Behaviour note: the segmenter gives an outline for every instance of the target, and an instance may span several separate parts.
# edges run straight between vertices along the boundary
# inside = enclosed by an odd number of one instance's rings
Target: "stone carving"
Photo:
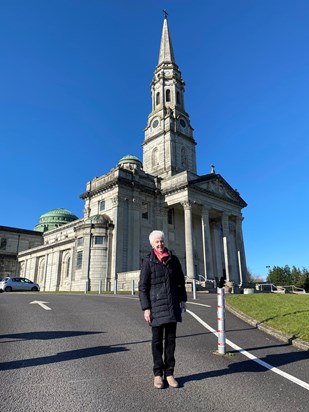
[[[205,190],[213,193],[213,194],[218,196],[222,198],[227,198],[236,201],[238,201],[238,197],[225,185],[220,181],[218,180],[212,181],[214,180],[206,182],[205,182],[198,184],[198,187]]]

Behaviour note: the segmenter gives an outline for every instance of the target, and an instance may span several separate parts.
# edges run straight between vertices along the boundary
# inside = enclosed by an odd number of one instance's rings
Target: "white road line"
[[[281,376],[302,387],[305,389],[309,390],[309,384],[271,365],[263,361],[240,347],[232,342],[226,338],[226,342],[229,346],[238,351],[245,356],[269,370]],[[218,336],[218,332],[205,322],[194,313],[189,310],[185,311],[193,317],[203,326],[215,335]]]
[[[208,308],[212,307],[209,305],[193,302],[185,302],[188,304],[196,305],[206,307],[210,307]]]

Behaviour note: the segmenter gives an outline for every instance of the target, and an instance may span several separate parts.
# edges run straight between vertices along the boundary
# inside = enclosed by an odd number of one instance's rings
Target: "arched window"
[[[156,94],[156,105],[159,105],[160,103],[160,94],[158,91]]]
[[[166,92],[166,102],[170,102],[171,100],[171,94],[170,89],[167,89]]]

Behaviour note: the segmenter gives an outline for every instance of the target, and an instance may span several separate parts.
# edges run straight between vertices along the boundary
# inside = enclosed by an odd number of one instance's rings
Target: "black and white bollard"
[[[135,291],[135,282],[133,278],[132,283],[131,295],[134,295]]]
[[[218,328],[217,332],[218,334],[218,353],[221,354],[226,354],[226,350],[225,317],[225,297],[224,288],[217,288],[217,308]]]

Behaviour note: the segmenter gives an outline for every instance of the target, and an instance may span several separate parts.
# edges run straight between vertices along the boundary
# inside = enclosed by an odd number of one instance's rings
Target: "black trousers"
[[[152,327],[152,341],[153,367],[153,371],[155,376],[163,376],[163,374],[170,376],[174,374],[175,360],[174,356],[176,344],[176,331],[177,323],[169,323],[156,327]]]

